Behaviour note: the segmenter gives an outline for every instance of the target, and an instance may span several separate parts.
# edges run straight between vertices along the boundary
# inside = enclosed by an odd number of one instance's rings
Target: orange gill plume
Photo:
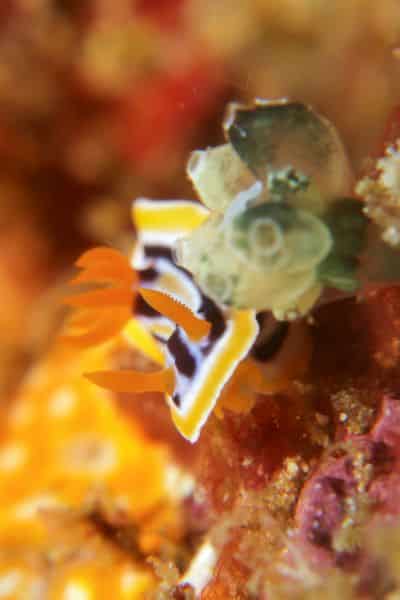
[[[98,247],[85,252],[78,260],[75,265],[83,270],[70,281],[71,285],[89,284],[87,285],[110,284],[106,286],[77,293],[66,297],[64,302],[79,311],[71,316],[67,324],[67,333],[62,337],[63,341],[81,348],[106,342],[119,335],[126,324],[133,318],[132,309],[135,297],[139,291],[144,300],[159,313],[183,328],[191,340],[198,341],[210,332],[210,323],[195,316],[191,310],[170,296],[160,291],[142,288],[138,289],[139,278],[126,257],[114,249],[103,247]],[[174,389],[175,381],[173,370],[169,367],[155,371],[143,372],[128,370],[119,371],[115,370],[86,373],[87,378],[97,385],[115,392],[126,393],[162,392],[171,395]]]
[[[100,387],[119,393],[133,393],[160,392],[172,395],[175,383],[174,376],[172,369],[166,368],[161,370],[146,372],[140,372],[131,370],[119,371],[101,371],[85,374],[88,379]]]
[[[67,333],[62,337],[63,341],[81,348],[105,342],[117,335],[131,317],[132,304],[136,293],[138,277],[126,257],[116,250],[105,247],[97,247],[86,252],[76,261],[76,266],[83,270],[70,283],[76,285],[86,284],[90,285],[109,284],[104,287],[81,292],[66,297],[64,303],[77,309],[79,311],[72,315],[67,324]]]
[[[87,378],[97,385],[118,393],[131,393],[160,392],[172,396],[175,386],[175,376],[172,368],[168,367],[157,371],[141,372],[131,370],[119,371],[105,371],[86,374]],[[140,288],[139,292],[143,298],[152,308],[184,329],[190,339],[198,341],[210,333],[211,324],[207,321],[196,317],[190,309],[167,294],[157,290]]]

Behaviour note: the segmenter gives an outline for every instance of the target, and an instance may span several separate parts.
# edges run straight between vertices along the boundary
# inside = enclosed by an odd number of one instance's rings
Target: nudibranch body
[[[278,391],[305,368],[310,351],[306,324],[300,318],[308,314],[329,287],[348,294],[359,288],[359,257],[365,243],[366,221],[360,201],[348,197],[351,189],[351,173],[341,142],[330,124],[304,105],[281,101],[258,103],[250,110],[233,105],[225,123],[227,143],[216,148],[195,152],[189,160],[188,173],[202,202],[135,200],[132,211],[137,238],[131,264],[115,250],[102,248],[89,251],[76,264],[85,270],[74,282],[107,282],[115,285],[74,296],[68,301],[82,310],[73,318],[70,342],[100,343],[120,334],[159,366],[159,370],[142,373],[130,371],[100,372],[88,375],[96,384],[120,392],[141,392],[153,390],[165,393],[177,428],[188,440],[195,441],[213,408],[246,411],[252,407],[258,395]]]

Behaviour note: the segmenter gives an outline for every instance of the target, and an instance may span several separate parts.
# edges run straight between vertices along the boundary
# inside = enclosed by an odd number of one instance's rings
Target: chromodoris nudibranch
[[[361,286],[360,257],[365,246],[367,223],[360,201],[349,197],[352,183],[350,169],[340,140],[332,125],[303,104],[280,102],[257,102],[250,110],[233,104],[224,125],[227,143],[219,147],[193,153],[188,163],[188,174],[202,201],[136,199],[131,212],[137,236],[131,261],[112,248],[96,248],[85,253],[76,264],[84,270],[72,283],[107,283],[112,285],[70,296],[66,302],[80,309],[71,319],[67,339],[81,345],[101,343],[121,334],[147,357],[159,365],[159,370],[142,372],[128,370],[91,373],[87,376],[98,385],[119,392],[161,391],[165,394],[177,429],[189,440],[196,441],[202,427],[213,410],[247,411],[252,408],[258,395],[280,390],[305,368],[310,352],[307,327],[303,319],[320,300],[328,287],[343,293],[352,293]]]
[[[104,342],[121,331],[127,341],[160,366],[160,370],[141,373],[129,370],[89,373],[88,377],[98,385],[119,392],[131,392],[160,391],[165,393],[171,408],[173,420],[181,433],[192,442],[197,439],[201,428],[220,397],[224,404],[223,389],[236,372],[236,383],[243,382],[232,401],[232,409],[247,410],[257,393],[274,391],[276,384],[284,378],[278,357],[283,359],[288,369],[298,370],[295,357],[290,351],[291,341],[295,338],[308,348],[308,341],[302,324],[293,324],[291,334],[287,323],[278,323],[266,313],[258,315],[255,310],[227,310],[203,293],[186,271],[175,264],[172,256],[175,242],[205,220],[207,213],[200,204],[186,201],[158,201],[139,199],[134,203],[132,213],[138,236],[131,266],[126,258],[111,248],[95,248],[82,255],[76,264],[85,270],[72,282],[79,283],[93,281],[119,282],[112,287],[92,290],[69,297],[66,302],[81,309],[69,322],[68,340],[84,346]]]

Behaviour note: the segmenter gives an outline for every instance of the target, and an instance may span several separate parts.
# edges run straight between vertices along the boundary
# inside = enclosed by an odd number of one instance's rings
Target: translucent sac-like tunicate
[[[215,148],[193,153],[188,166],[188,174],[203,203],[210,209],[210,218],[186,238],[178,242],[176,255],[179,264],[190,271],[202,290],[220,304],[237,308],[250,308],[259,311],[271,310],[277,319],[291,319],[308,313],[318,300],[325,286],[348,293],[358,288],[358,261],[365,239],[366,220],[360,202],[348,198],[352,180],[349,164],[339,137],[331,124],[308,107],[298,103],[278,102],[257,102],[251,109],[231,104],[224,126],[227,144]]]
[[[258,268],[270,273],[283,269],[290,273],[316,267],[327,255],[331,247],[332,240],[329,230],[319,218],[310,213],[281,202],[268,202],[248,208],[232,219],[226,222],[228,244],[246,261],[254,262]]]
[[[231,103],[224,124],[225,135],[242,160],[259,179],[264,180],[273,173],[291,166],[294,170],[305,175],[320,189],[325,198],[345,195],[349,193],[352,182],[351,171],[343,145],[337,132],[332,124],[309,107],[301,103],[284,100],[274,101],[263,101],[259,100],[250,108]]]
[[[264,202],[224,216],[213,215],[188,238],[181,240],[177,250],[178,261],[193,274],[202,289],[210,296],[220,303],[238,308],[253,308],[257,310],[272,310],[277,318],[288,318],[306,313],[321,290],[317,280],[317,267],[328,255],[332,245],[332,240],[329,230],[319,218],[303,210],[294,208],[286,203]]]
[[[230,144],[225,144],[218,147],[195,151],[191,154],[187,167],[187,173],[205,206],[218,212],[224,212],[239,193],[248,188],[256,182],[256,178],[241,160],[239,156]]]

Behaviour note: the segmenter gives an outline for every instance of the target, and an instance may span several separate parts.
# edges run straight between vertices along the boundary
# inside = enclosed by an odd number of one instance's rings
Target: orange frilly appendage
[[[99,344],[107,341],[120,333],[124,326],[131,317],[131,308],[136,290],[138,277],[126,257],[116,250],[105,247],[97,247],[86,252],[76,261],[76,266],[82,269],[81,273],[71,280],[71,285],[106,283],[110,286],[82,292],[65,297],[64,303],[80,310],[73,315],[67,324],[67,333],[61,337],[64,342],[81,347]]]
[[[64,299],[64,303],[77,308],[82,308],[115,307],[128,305],[132,299],[132,291],[127,288],[106,288],[87,292],[83,292],[72,296],[68,296]]]
[[[60,337],[61,341],[83,348],[103,343],[116,336],[117,336],[131,316],[130,311],[122,306],[115,309],[108,309],[88,311],[83,311],[71,317],[68,323],[68,333]]]
[[[165,393],[172,395],[175,384],[174,375],[172,369],[167,368],[151,372],[143,372],[130,370],[120,371],[100,371],[86,374],[85,376],[96,385],[114,392],[121,393],[134,393],[157,392]]]
[[[70,281],[72,285],[106,283],[112,285],[98,289],[81,292],[65,298],[65,303],[80,310],[71,316],[67,325],[67,333],[61,337],[63,341],[76,347],[86,347],[106,342],[117,336],[132,317],[131,311],[138,284],[138,276],[131,267],[128,259],[117,251],[109,248],[99,247],[85,252],[75,264],[83,271]],[[89,380],[101,387],[115,392],[126,393],[162,392],[172,396],[175,384],[174,374],[170,368],[152,372],[120,371],[113,370],[90,373],[86,375]],[[183,328],[192,340],[198,341],[209,333],[211,325],[206,321],[195,316],[191,310],[170,296],[160,291],[141,288],[140,292],[145,301],[161,314]]]

